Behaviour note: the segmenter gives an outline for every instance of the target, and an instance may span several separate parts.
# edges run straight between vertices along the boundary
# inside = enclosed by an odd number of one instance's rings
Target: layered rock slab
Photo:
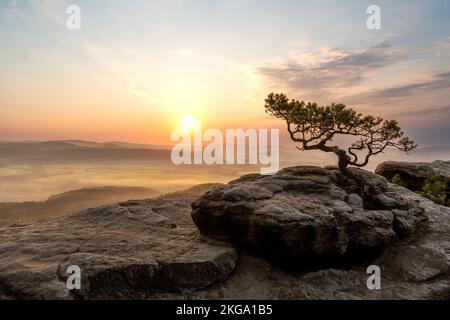
[[[229,241],[237,245],[265,255],[285,258],[338,256],[358,250],[380,250],[395,240],[415,233],[427,220],[426,212],[416,202],[402,198],[396,194],[388,191],[388,183],[384,178],[364,170],[350,169],[350,176],[344,176],[335,168],[305,167],[294,167],[280,170],[276,175],[266,176],[255,174],[244,176],[225,185],[217,186],[209,192],[192,202],[192,219],[203,234],[213,238]]]
[[[234,269],[237,261],[237,253],[234,249],[222,243],[213,243],[202,238],[190,220],[188,204],[193,200],[160,200],[132,201],[91,209],[66,217],[43,220],[31,225],[17,225],[0,229],[0,292],[7,297],[23,299],[65,299],[130,298],[138,298],[152,292],[176,292],[206,287],[212,284],[225,280]],[[78,265],[81,270],[81,290],[68,290],[66,284],[68,276],[67,268],[72,265]]]

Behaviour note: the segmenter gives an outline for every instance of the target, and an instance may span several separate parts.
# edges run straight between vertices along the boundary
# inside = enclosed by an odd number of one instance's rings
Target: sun
[[[187,117],[183,117],[180,121],[180,127],[184,132],[189,133],[191,132],[200,125],[200,121],[191,116],[185,116]]]

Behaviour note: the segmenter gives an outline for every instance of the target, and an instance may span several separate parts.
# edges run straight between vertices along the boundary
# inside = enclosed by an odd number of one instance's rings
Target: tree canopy
[[[362,167],[368,164],[370,157],[382,153],[386,148],[392,147],[408,153],[418,146],[414,142],[404,135],[396,120],[387,120],[369,115],[365,116],[341,104],[332,104],[328,106],[319,106],[315,103],[288,99],[286,95],[270,93],[265,100],[265,109],[267,113],[277,118],[285,120],[291,139],[301,145],[296,148],[303,150],[319,150],[335,153],[339,159],[338,165],[341,171],[345,172],[348,165]],[[354,136],[357,140],[349,146],[347,152],[336,145],[329,145],[337,135],[347,135]],[[361,152],[366,153],[360,160]]]

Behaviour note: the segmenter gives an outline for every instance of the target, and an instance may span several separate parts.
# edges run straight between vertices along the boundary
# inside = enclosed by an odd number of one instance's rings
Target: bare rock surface
[[[0,293],[11,298],[28,299],[46,299],[138,298],[150,292],[175,292],[186,289],[201,288],[226,279],[235,267],[237,256],[236,250],[226,245],[208,242],[201,238],[197,230],[190,220],[189,207],[190,200],[180,201],[159,199],[144,201],[128,201],[123,203],[91,209],[66,217],[43,220],[32,225],[18,225],[0,229]],[[71,264],[81,267],[82,281],[81,290],[68,290],[66,284],[68,276],[67,269]]]
[[[273,176],[251,175],[244,176],[225,185],[218,186],[196,200],[192,205],[192,217],[195,224],[204,235],[218,239],[230,241],[236,245],[271,257],[276,256],[283,258],[332,257],[357,251],[378,250],[385,248],[388,244],[403,237],[413,235],[417,229],[426,223],[427,217],[423,209],[413,201],[409,201],[388,192],[388,183],[384,178],[363,170],[351,169],[351,178],[344,176],[334,168],[304,167],[293,167],[282,170]]]

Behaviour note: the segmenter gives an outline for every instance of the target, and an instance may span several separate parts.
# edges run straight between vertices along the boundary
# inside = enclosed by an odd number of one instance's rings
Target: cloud
[[[441,39],[437,42],[435,47],[434,49],[436,53],[439,57],[445,57],[450,56],[450,36],[448,36]]]
[[[24,13],[23,12],[19,7],[19,1],[17,0],[12,0],[9,4],[9,5],[5,11],[5,14],[9,17],[13,17],[11,18],[18,17],[23,17]]]
[[[442,39],[438,42],[438,47],[442,49],[450,49],[450,36],[446,37]]]
[[[433,91],[446,89],[450,88],[450,71],[447,72],[439,73],[432,76],[430,80],[420,81],[414,83],[388,88],[362,93],[351,96],[345,98],[345,100],[353,103],[374,104],[383,104],[390,103],[395,101],[413,96],[424,94],[429,94]]]
[[[322,57],[318,59],[311,59],[311,54],[302,53],[296,57],[309,57],[309,59],[299,59],[295,61],[276,63],[258,67],[258,72],[272,85],[282,86],[291,90],[302,92],[322,91],[326,92],[341,88],[352,87],[360,84],[368,77],[371,72],[391,65],[401,60],[404,55],[402,52],[395,48],[386,41],[374,46],[360,50],[350,51],[344,51],[337,49],[329,49],[322,53]]]
[[[66,21],[67,17],[66,10],[68,6],[67,1],[51,0],[41,0],[39,1],[33,1],[32,3],[34,8],[42,14],[46,15],[49,19],[52,24],[57,24],[65,27],[59,29],[63,32],[67,32],[66,25]]]
[[[441,118],[441,119],[450,117],[450,105],[447,105],[443,106],[439,106],[423,107],[422,105],[422,108],[417,110],[405,110],[397,113],[393,113],[392,116],[397,117],[401,116],[402,117],[411,117],[423,119],[424,118]]]

